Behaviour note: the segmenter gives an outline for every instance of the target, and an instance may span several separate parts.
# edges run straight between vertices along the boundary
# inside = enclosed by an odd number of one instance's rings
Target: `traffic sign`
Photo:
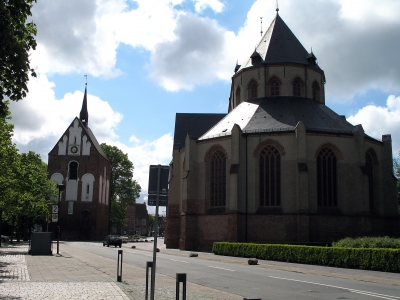
[[[52,214],[52,222],[58,222],[58,214]]]

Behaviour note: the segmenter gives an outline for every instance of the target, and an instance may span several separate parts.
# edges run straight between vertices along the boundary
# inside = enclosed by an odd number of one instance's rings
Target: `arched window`
[[[258,87],[257,83],[253,80],[249,83],[248,87],[249,91],[249,100],[255,99],[258,98]]]
[[[318,195],[318,206],[327,207],[337,207],[337,158],[333,150],[328,147],[324,147],[319,151],[317,158],[317,173]]]
[[[312,85],[312,98],[315,100],[319,101],[320,99],[320,89],[319,85],[315,80]]]
[[[262,149],[259,154],[259,186],[260,206],[280,206],[281,190],[281,179],[280,181],[281,174],[280,157],[280,153],[277,148],[271,145],[268,145]]]
[[[210,161],[210,207],[218,207],[226,205],[226,157],[223,151],[218,148],[212,155]]]
[[[280,91],[279,80],[275,77],[273,77],[270,81],[270,96],[278,96],[280,95]]]
[[[299,78],[296,78],[293,82],[293,96],[298,97],[302,96],[301,95],[301,82]]]
[[[240,87],[237,87],[235,95],[235,106],[239,105],[241,101],[240,99],[240,95],[241,91]]]
[[[74,161],[73,161],[69,163],[69,167],[68,178],[70,180],[77,180],[78,178],[78,163]]]
[[[366,171],[368,178],[368,187],[369,203],[369,207],[371,210],[374,209],[374,162],[374,158],[373,153],[370,152],[372,151],[367,151],[366,156]]]

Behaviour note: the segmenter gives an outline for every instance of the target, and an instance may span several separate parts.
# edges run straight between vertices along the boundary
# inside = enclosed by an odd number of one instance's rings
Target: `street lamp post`
[[[59,191],[58,204],[58,210],[57,227],[57,254],[59,254],[59,248],[60,230],[60,206],[61,196],[61,192],[64,191],[65,187],[63,184],[58,184],[57,186]]]

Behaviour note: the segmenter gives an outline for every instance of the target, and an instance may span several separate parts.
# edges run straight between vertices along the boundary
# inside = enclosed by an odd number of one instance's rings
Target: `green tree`
[[[0,115],[0,186],[0,227],[1,225],[4,213],[10,211],[12,208],[12,203],[14,192],[14,187],[16,183],[16,178],[15,165],[18,159],[18,154],[16,146],[12,142],[12,138],[13,130],[14,126],[7,121],[10,119],[10,113],[8,109],[8,102],[4,102],[4,115]],[[1,226],[0,231],[1,233]]]
[[[137,198],[140,196],[141,187],[133,178],[133,174],[134,168],[133,163],[129,160],[128,155],[123,153],[119,148],[102,143],[101,147],[112,165],[111,174],[110,194],[111,206],[111,214],[110,219],[112,226],[121,227],[126,224],[126,213],[128,206],[135,203]]]
[[[150,231],[152,232],[154,231],[155,217],[155,216],[149,214],[148,216],[149,224]]]
[[[35,36],[37,32],[35,23],[27,23],[27,18],[32,15],[31,8],[34,0],[2,0],[0,3],[0,114],[5,115],[6,111],[6,107],[3,101],[5,96],[14,101],[17,101],[25,97],[28,91],[27,84],[30,75],[36,77],[34,70],[30,68],[29,53],[31,49],[35,50],[36,46]]]
[[[20,228],[23,228],[23,238],[27,239],[27,230],[35,220],[42,219],[49,214],[50,199],[56,195],[55,183],[48,179],[47,166],[41,159],[39,155],[31,151],[28,153],[19,154],[17,159],[14,164],[14,169],[15,179],[12,194],[12,201],[8,211],[5,211],[5,216],[9,224],[17,228],[17,239],[19,242],[20,236]]]

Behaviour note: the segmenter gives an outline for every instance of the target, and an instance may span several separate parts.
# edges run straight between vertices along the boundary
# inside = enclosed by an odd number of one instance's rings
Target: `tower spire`
[[[87,127],[88,127],[88,118],[89,118],[87,106],[87,75],[84,75],[86,79],[85,86],[85,91],[82,106],[80,113],[80,119],[84,126]]]

